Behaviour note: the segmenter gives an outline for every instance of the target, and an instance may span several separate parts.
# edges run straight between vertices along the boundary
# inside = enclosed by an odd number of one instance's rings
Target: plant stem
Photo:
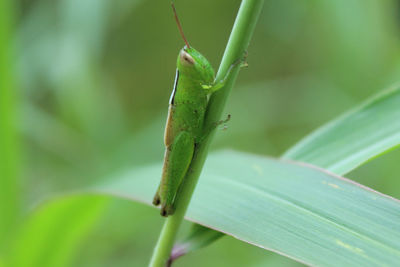
[[[170,255],[177,233],[182,222],[202,169],[207,156],[208,148],[214,134],[214,131],[197,147],[187,174],[182,183],[181,188],[176,201],[176,210],[173,216],[168,217],[163,227],[156,246],[149,267],[164,267]],[[240,7],[223,57],[215,80],[220,80],[224,77],[232,63],[243,57],[247,48],[263,5],[264,0],[243,0]],[[212,95],[207,110],[204,127],[207,128],[219,120],[224,109],[225,103],[238,74],[240,67],[238,66],[233,69],[231,74],[228,78],[224,87]]]

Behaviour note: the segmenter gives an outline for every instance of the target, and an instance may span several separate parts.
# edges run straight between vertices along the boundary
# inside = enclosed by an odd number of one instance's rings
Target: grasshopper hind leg
[[[164,216],[172,215],[174,213],[176,196],[179,190],[179,188],[186,174],[192,159],[194,151],[194,137],[187,132],[183,131],[177,135],[171,145],[167,148],[165,156],[161,183],[158,192],[157,192],[153,203],[161,203],[161,215]]]

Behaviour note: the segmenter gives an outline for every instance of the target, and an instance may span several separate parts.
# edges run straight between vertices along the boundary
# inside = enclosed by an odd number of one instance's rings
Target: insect
[[[165,130],[164,141],[166,147],[161,181],[152,203],[157,206],[161,203],[161,215],[165,217],[174,213],[176,196],[179,191],[179,188],[187,172],[195,151],[196,146],[212,131],[203,127],[204,119],[208,104],[208,100],[210,95],[224,86],[225,82],[233,67],[237,65],[240,61],[234,63],[228,71],[226,77],[219,81],[215,81],[215,74],[214,70],[206,58],[196,50],[190,46],[185,36],[181,25],[173,2],[171,2],[176,22],[185,45],[180,51],[177,60],[177,68],[173,90],[170,98],[168,114]],[[230,117],[229,115],[227,120],[214,123],[215,127],[220,124],[227,121]]]

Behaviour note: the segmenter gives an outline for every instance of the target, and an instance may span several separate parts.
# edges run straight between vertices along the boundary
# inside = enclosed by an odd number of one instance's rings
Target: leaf
[[[175,244],[172,250],[171,255],[168,261],[168,266],[171,266],[174,261],[180,257],[185,255],[188,253],[198,250],[211,244],[220,238],[224,236],[224,234],[220,232],[210,229],[198,224],[193,223],[191,226],[191,231],[184,240]]]
[[[371,159],[400,145],[400,87],[396,87],[380,94],[374,97],[355,109],[325,125],[315,131],[286,152],[282,157],[310,163],[338,174],[345,174]]]
[[[323,127],[315,132],[288,151],[283,157],[315,164],[321,167],[324,167],[338,174],[344,174],[355,168],[361,164],[360,162],[365,162],[400,143],[400,101],[400,89],[394,89],[385,92],[373,98],[344,116]],[[375,141],[371,142],[371,138],[364,134],[365,128],[373,128],[376,121],[380,122],[378,126],[381,133],[371,130],[369,131],[375,134]],[[198,249],[196,240],[200,238],[200,234],[194,239],[189,239],[185,244],[186,249]],[[201,232],[205,237],[218,234],[214,230],[210,230]],[[363,153],[353,153],[356,149],[366,151]],[[182,245],[177,244],[176,249],[182,249]],[[384,118],[384,121],[377,120],[373,118]],[[361,124],[365,127],[352,127]],[[362,141],[357,135],[365,137]],[[347,155],[349,159],[347,161],[343,155]],[[352,138],[356,140],[345,141]],[[336,145],[341,142],[341,146]],[[330,150],[330,154],[325,152]]]
[[[234,152],[221,152],[210,155],[187,213],[187,219],[232,236],[249,243],[290,257],[306,264],[325,266],[374,266],[395,265],[400,261],[400,202],[349,180],[334,175],[309,165]],[[138,170],[134,170],[113,179],[108,184],[98,187],[96,191],[150,203],[158,182],[161,166],[157,165]]]
[[[74,196],[72,197],[64,197],[44,204],[36,210],[32,214],[23,224],[9,252],[9,257],[6,261],[6,266],[31,267],[55,267],[68,266],[69,261],[81,242],[98,218],[103,213],[107,203],[107,198],[96,196],[82,196],[78,197]]]

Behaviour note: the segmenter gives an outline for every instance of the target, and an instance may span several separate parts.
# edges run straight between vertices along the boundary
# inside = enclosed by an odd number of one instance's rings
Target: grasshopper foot
[[[173,205],[162,205],[161,210],[160,212],[161,216],[166,217],[173,214],[174,213],[174,209]]]
[[[241,68],[245,68],[248,67],[247,59],[248,55],[248,51],[246,50],[244,53],[244,54],[241,60],[240,66]]]
[[[158,193],[159,192],[157,192],[154,197],[153,200],[153,205],[158,206],[159,205],[161,201],[160,202],[160,197]]]
[[[243,52],[243,56],[240,58],[239,58],[231,64],[230,69],[229,68],[228,72],[228,74],[231,70],[232,69],[238,65],[239,65],[241,69],[242,68],[248,67],[247,59],[248,55],[248,51],[247,50]]]
[[[197,144],[201,143],[209,136],[212,131],[220,125],[223,124],[227,123],[231,118],[231,116],[229,113],[227,117],[225,120],[222,120],[215,122],[208,127],[204,132],[203,136],[198,140]],[[226,126],[222,129],[226,129],[227,128]]]
[[[231,114],[228,114],[226,119],[221,121],[220,124],[225,123],[227,123],[231,118]]]
[[[216,122],[214,127],[216,127],[222,124],[224,124],[228,122],[231,118],[231,116],[232,115],[228,114],[226,119],[225,120],[221,120],[217,122]]]

